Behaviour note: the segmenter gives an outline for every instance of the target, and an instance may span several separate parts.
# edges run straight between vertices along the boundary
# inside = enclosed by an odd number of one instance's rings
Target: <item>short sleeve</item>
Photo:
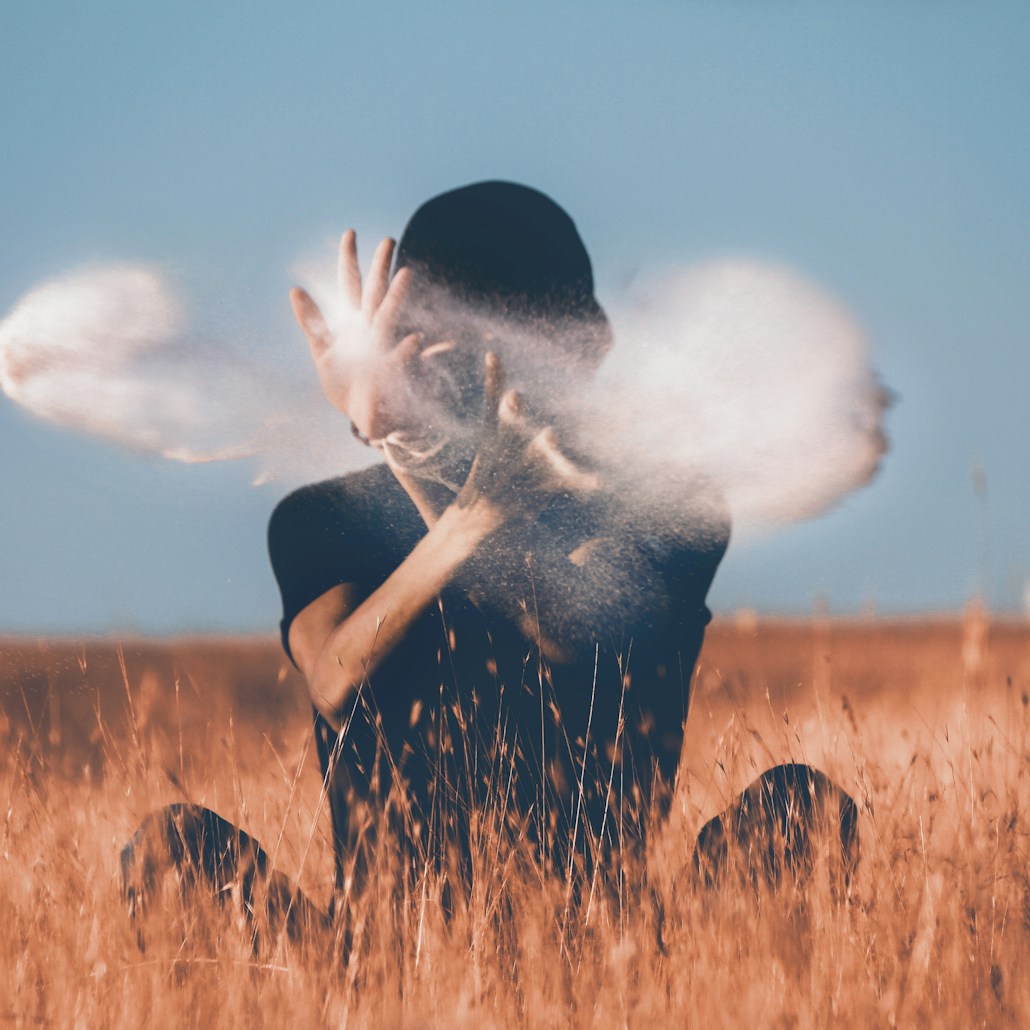
[[[331,588],[344,583],[357,583],[369,592],[380,584],[414,547],[420,531],[416,510],[384,465],[364,472],[304,487],[285,497],[276,507],[268,524],[268,553],[281,595],[283,614],[280,626],[283,647],[292,660],[287,642],[290,626],[298,613]]]

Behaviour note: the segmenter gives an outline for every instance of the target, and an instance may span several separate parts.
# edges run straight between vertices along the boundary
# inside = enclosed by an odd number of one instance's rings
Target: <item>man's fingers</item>
[[[596,474],[585,472],[576,466],[561,450],[555,433],[552,427],[547,427],[536,434],[530,444],[531,448],[536,451],[547,464],[563,488],[573,493],[586,494],[596,492],[600,487],[600,479]]]
[[[364,317],[370,323],[383,302],[389,286],[389,271],[396,242],[390,238],[385,238],[378,246],[374,254],[363,293],[361,306]]]
[[[406,366],[411,362],[420,354],[421,350],[422,337],[420,333],[414,332],[404,337],[397,345],[396,352],[396,356],[401,363],[402,367]]]
[[[308,340],[313,358],[317,361],[332,345],[332,338],[319,307],[307,292],[298,286],[290,291],[290,302],[296,320]]]
[[[499,407],[499,414],[500,420],[510,425],[514,425],[521,420],[524,409],[524,402],[522,394],[515,390],[508,390],[502,397]]]
[[[453,340],[436,341],[429,345],[420,353],[423,360],[428,360],[442,354],[453,352],[457,347],[457,343]]]
[[[484,421],[487,427],[495,427],[498,421],[499,407],[504,387],[505,378],[502,364],[496,354],[490,352],[485,355],[485,384]]]
[[[372,323],[379,348],[385,350],[392,346],[400,314],[411,285],[411,270],[406,268],[400,270],[389,284],[384,297],[374,314]]]
[[[355,310],[360,309],[362,301],[362,286],[360,268],[357,255],[356,234],[353,229],[349,229],[342,235],[339,246],[338,267],[338,284],[344,296]]]

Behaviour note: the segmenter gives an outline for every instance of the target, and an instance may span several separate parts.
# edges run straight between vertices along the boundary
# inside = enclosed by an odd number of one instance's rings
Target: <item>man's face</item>
[[[450,438],[478,424],[483,408],[485,354],[489,351],[489,341],[461,332],[445,330],[419,332],[417,345],[410,348],[399,346],[385,353],[371,355],[362,360],[354,373],[355,389],[348,411],[357,433],[374,444],[393,434],[426,437]],[[409,335],[406,329],[401,339]]]
[[[511,315],[505,301],[464,301],[423,270],[416,272],[403,310],[396,323],[396,351],[376,357],[378,384],[372,409],[352,417],[359,430],[375,443],[391,433],[467,443],[478,438],[484,408],[486,355],[492,352],[501,359],[509,384],[519,390],[530,405],[549,410],[594,371],[611,338],[605,322],[602,332],[587,323],[571,322],[563,325]],[[409,353],[400,342],[415,334],[418,345]]]

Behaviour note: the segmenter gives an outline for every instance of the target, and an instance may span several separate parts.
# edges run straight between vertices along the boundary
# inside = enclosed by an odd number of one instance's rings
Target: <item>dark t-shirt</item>
[[[339,853],[347,844],[347,803],[367,797],[402,809],[409,834],[424,841],[428,829],[454,825],[453,813],[476,807],[535,836],[568,837],[579,798],[584,834],[612,833],[617,822],[603,817],[616,804],[646,813],[659,782],[670,786],[678,764],[692,674],[710,614],[704,599],[727,543],[726,520],[700,526],[689,516],[672,526],[609,502],[584,504],[569,500],[554,503],[530,526],[497,535],[460,573],[358,694],[338,738],[321,719],[317,722],[323,764],[332,763],[332,801]],[[288,654],[289,625],[304,608],[332,587],[348,582],[362,599],[376,589],[411,552],[427,529],[413,503],[386,466],[379,466],[300,489],[281,502],[271,518],[268,546],[283,600],[282,639]],[[567,557],[587,541],[601,541],[579,565]]]

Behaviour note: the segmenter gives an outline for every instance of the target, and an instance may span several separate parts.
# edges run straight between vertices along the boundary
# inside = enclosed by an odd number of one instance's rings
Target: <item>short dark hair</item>
[[[518,321],[559,327],[562,331],[553,337],[564,348],[584,357],[600,357],[611,343],[611,331],[606,315],[594,295],[593,274],[589,255],[570,216],[546,194],[526,186],[506,181],[482,181],[449,191],[424,202],[409,220],[397,248],[394,271],[411,266],[428,288],[441,288],[461,303],[492,311]]]

